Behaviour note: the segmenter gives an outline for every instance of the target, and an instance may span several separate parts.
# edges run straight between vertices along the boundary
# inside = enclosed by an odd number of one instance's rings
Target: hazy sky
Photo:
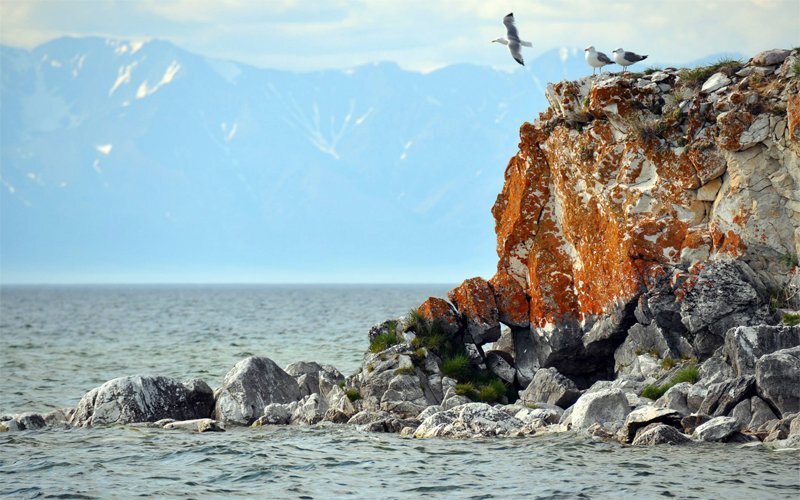
[[[594,45],[609,52],[618,46],[651,56],[651,61],[689,61],[711,53],[736,52],[749,56],[764,48],[800,46],[800,0],[512,0],[508,1],[462,0],[327,0],[318,2],[287,0],[0,0],[0,42],[28,48],[62,35],[96,35],[127,39],[163,38],[203,55],[227,58],[259,66],[303,71],[324,68],[340,68],[381,60],[395,61],[405,68],[426,71],[451,64],[468,62],[510,68],[516,64],[509,58],[496,57],[501,47],[487,42],[504,33],[501,17],[513,10],[521,35],[533,42],[529,59],[553,47]]]

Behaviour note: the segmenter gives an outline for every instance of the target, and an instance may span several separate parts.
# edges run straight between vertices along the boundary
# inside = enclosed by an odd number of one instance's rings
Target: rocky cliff
[[[668,356],[708,358],[722,343],[724,334],[732,326],[775,323],[774,311],[797,298],[800,233],[800,54],[780,50],[761,53],[745,65],[731,61],[692,70],[667,69],[639,74],[610,74],[547,85],[548,108],[536,121],[521,126],[519,150],[506,167],[504,186],[492,210],[496,223],[498,272],[485,286],[493,292],[495,317],[514,330],[505,347],[517,357],[518,384],[524,386],[539,366],[552,366],[580,381],[611,377],[621,368],[615,353],[633,330],[664,338]],[[479,289],[472,280],[459,287],[461,297],[454,304],[465,303],[464,288]]]

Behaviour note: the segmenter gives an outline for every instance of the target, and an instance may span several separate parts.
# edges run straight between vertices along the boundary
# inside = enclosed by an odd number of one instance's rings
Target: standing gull
[[[606,65],[613,64],[613,62],[605,53],[596,51],[594,46],[590,46],[585,49],[585,58],[588,64],[593,67],[593,76],[597,68],[601,68]]]
[[[645,55],[639,55],[635,53],[626,51],[622,48],[618,48],[613,51],[615,62],[623,67],[623,73],[625,72],[625,68],[628,66],[645,59],[649,56]]]
[[[510,13],[503,18],[503,22],[507,29],[507,38],[502,37],[491,41],[505,45],[507,45],[512,56],[519,64],[524,65],[524,61],[520,49],[521,46],[530,47],[533,45],[529,42],[520,40],[519,37],[514,18],[513,13]]]

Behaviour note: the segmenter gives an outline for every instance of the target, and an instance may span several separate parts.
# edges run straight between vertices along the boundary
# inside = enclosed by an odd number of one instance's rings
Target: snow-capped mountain
[[[427,74],[411,73],[387,62],[347,70],[298,73],[260,69],[233,62],[207,59],[163,41],[133,43],[95,38],[61,38],[28,51],[2,46],[0,50],[2,132],[1,136],[0,277],[3,281],[145,280],[366,281],[382,280],[439,281],[473,272],[492,273],[495,259],[490,209],[499,190],[508,158],[516,152],[517,128],[546,107],[542,90],[546,83],[587,73],[581,50],[553,50],[512,74],[474,66],[454,66]]]

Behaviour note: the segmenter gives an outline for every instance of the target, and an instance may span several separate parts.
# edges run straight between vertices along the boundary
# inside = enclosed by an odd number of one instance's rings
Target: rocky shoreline
[[[432,297],[404,317],[377,324],[368,333],[369,347],[357,372],[347,377],[330,365],[301,361],[282,368],[266,357],[249,357],[238,362],[215,390],[202,380],[181,381],[163,377],[137,376],[114,379],[88,392],[76,407],[48,413],[0,416],[0,431],[127,425],[140,425],[205,432],[240,426],[345,424],[372,432],[391,432],[413,438],[494,436],[521,437],[573,431],[633,445],[718,442],[800,449],[800,87],[800,51],[774,50],[761,53],[745,64],[728,61],[695,70],[665,69],[630,75],[602,75],[548,86],[549,109],[534,122],[522,125],[520,149],[506,169],[504,186],[493,209],[498,241],[498,273],[489,280],[470,278],[448,293],[447,299]]]

